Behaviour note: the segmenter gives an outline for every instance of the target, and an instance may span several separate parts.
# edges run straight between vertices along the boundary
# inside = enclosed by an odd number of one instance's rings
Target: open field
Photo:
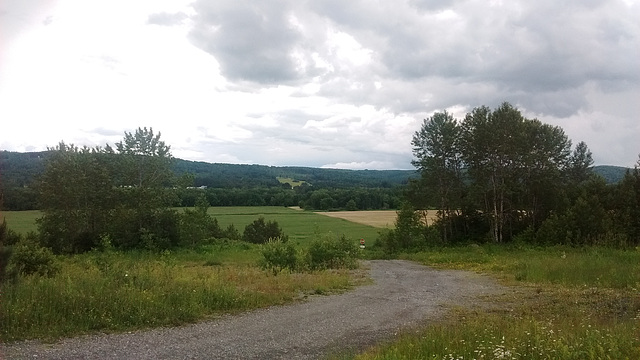
[[[326,216],[338,218],[357,223],[371,226],[379,228],[393,228],[396,220],[397,212],[396,210],[376,210],[372,211],[348,211],[326,212],[316,212]],[[430,224],[437,218],[437,210],[430,210],[426,211],[425,210],[428,223]]]
[[[24,235],[30,231],[36,231],[36,219],[41,216],[41,212],[37,210],[30,210],[28,211],[4,211],[0,212],[0,222],[6,219],[8,227],[13,230],[19,233]]]
[[[317,213],[302,211],[284,207],[210,207],[208,211],[210,215],[218,220],[220,227],[225,228],[233,223],[241,234],[244,227],[261,216],[268,221],[277,221],[289,239],[297,243],[307,243],[316,232],[323,233],[331,232],[337,236],[344,235],[349,239],[360,239],[375,240],[378,236],[378,229],[371,225],[343,220],[338,218],[323,216]],[[8,228],[25,235],[28,231],[37,231],[35,220],[42,215],[40,211],[6,211],[1,214],[7,221]],[[390,211],[394,217],[396,212]]]

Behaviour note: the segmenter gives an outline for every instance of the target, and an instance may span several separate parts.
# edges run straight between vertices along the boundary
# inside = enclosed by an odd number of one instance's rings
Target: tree
[[[107,232],[110,221],[109,209],[113,207],[113,186],[110,174],[111,167],[100,148],[90,149],[86,147],[80,148],[62,142],[54,148],[49,149],[51,154],[47,161],[46,167],[38,185],[40,206],[43,216],[37,221],[44,245],[50,247],[55,253],[72,253],[88,251],[97,243],[101,235]]]
[[[124,247],[146,247],[163,248],[169,246],[176,245],[178,241],[178,216],[168,207],[178,201],[171,196],[176,194],[169,190],[174,178],[171,168],[172,157],[170,151],[170,147],[160,140],[161,133],[154,134],[153,129],[137,128],[134,134],[126,132],[124,139],[116,144],[116,150],[108,149],[118,155],[118,171],[116,175],[116,183],[120,201],[114,225],[117,236],[113,239]]]
[[[435,189],[426,195],[433,198],[434,203],[437,203],[439,217],[443,225],[443,240],[447,242],[448,235],[451,231],[451,217],[459,206],[459,200],[462,186],[461,171],[461,129],[452,115],[445,111],[436,113],[427,120],[424,120],[421,129],[414,134],[412,141],[413,153],[416,159],[411,162],[421,173],[424,189]]]
[[[594,162],[592,158],[592,154],[584,141],[580,141],[576,146],[571,156],[568,168],[569,183],[576,185],[582,182],[587,181],[592,173],[591,170]]]
[[[524,134],[519,151],[522,157],[520,180],[522,185],[521,202],[517,204],[519,210],[525,211],[527,219],[525,225],[530,226],[535,230],[549,215],[552,210],[558,206],[557,202],[562,190],[563,179],[563,172],[568,165],[571,143],[561,128],[541,123],[538,119],[530,120],[525,119],[524,126]]]
[[[465,117],[463,124],[463,157],[468,168],[468,172],[475,184],[477,189],[481,191],[480,195],[484,204],[484,213],[490,217],[492,237],[495,242],[503,242],[505,238],[505,226],[512,201],[511,193],[517,177],[517,170],[520,165],[520,159],[518,149],[522,141],[524,119],[518,110],[507,103],[503,103],[500,107],[493,111],[484,106],[475,109]]]
[[[267,243],[271,239],[276,239],[278,238],[285,242],[289,239],[285,236],[277,221],[271,221],[265,222],[264,217],[260,217],[245,227],[242,239],[247,242],[259,244]]]

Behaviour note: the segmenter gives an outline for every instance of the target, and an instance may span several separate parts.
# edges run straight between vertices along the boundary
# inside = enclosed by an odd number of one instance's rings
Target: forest
[[[357,210],[378,209],[395,209],[399,206],[403,186],[407,184],[410,178],[417,176],[415,170],[351,170],[297,167],[277,167],[273,166],[208,163],[172,158],[170,167],[176,179],[180,179],[181,188],[175,188],[177,198],[172,206],[194,206],[196,198],[201,194],[205,194],[211,206],[300,206],[306,209],[318,209],[322,210],[337,209]],[[45,170],[47,161],[56,153],[54,149],[42,152],[21,153],[5,151],[0,151],[0,192],[3,196],[2,209],[10,211],[31,210],[39,209],[37,183]],[[288,178],[303,184],[294,187],[278,181],[278,178]]]

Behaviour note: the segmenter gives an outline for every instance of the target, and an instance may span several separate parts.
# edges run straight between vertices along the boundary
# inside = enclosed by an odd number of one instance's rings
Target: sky
[[[562,128],[574,144],[585,140],[597,165],[634,166],[640,153],[640,0],[366,0],[107,0],[4,0],[0,2],[0,151],[42,151],[62,141],[80,146],[102,146],[115,143],[139,127],[151,127],[171,148],[173,156],[188,160],[227,163],[360,169],[412,169],[412,136],[433,112],[447,110],[460,120],[474,108],[484,105],[494,109],[507,100],[525,115]]]

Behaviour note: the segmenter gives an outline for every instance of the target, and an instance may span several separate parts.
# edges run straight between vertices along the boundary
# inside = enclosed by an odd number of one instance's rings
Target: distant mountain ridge
[[[281,177],[304,181],[311,186],[320,187],[345,188],[362,187],[379,187],[386,188],[406,184],[410,177],[417,177],[416,170],[351,170],[318,168],[294,166],[277,166],[211,163],[186,160],[175,158],[173,164],[174,173],[179,176],[186,173],[194,174],[194,185],[218,188],[238,188],[282,186],[276,177]],[[29,186],[33,181],[44,169],[45,161],[50,151],[20,153],[3,150],[0,154],[0,186],[4,188]]]
[[[178,175],[189,173],[194,175],[194,185],[218,188],[242,188],[282,186],[276,178],[281,177],[304,181],[308,184],[315,187],[348,188],[361,187],[372,188],[379,187],[386,188],[406,184],[410,179],[419,177],[417,170],[357,170],[335,169],[294,166],[274,166],[213,163],[185,160],[176,158],[173,165],[174,172]],[[48,151],[19,153],[2,150],[0,154],[0,188],[29,186],[37,175],[43,172]],[[630,168],[606,165],[593,166],[593,172],[601,176],[609,183],[618,183]]]

